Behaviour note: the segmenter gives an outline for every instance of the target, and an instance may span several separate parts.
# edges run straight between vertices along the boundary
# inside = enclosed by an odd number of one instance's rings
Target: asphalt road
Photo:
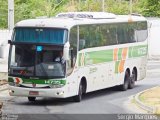
[[[115,119],[111,117],[114,117],[118,119],[118,115],[125,114],[146,113],[133,105],[132,106],[132,102],[131,98],[137,93],[144,90],[155,86],[160,85],[160,62],[149,62],[148,65],[147,77],[143,80],[137,82],[135,88],[123,92],[117,90],[117,87],[110,88],[90,93],[84,96],[82,101],[80,103],[76,103],[72,101],[72,99],[64,99],[42,98],[38,98],[36,102],[28,102],[27,98],[20,97],[0,96],[2,98],[0,98],[4,103],[3,109],[2,110],[4,115],[7,114],[20,114],[18,118],[29,119],[48,119],[53,118],[58,120],[61,119],[63,120],[68,119],[76,119],[78,120],[82,118],[95,120],[97,119],[101,120],[102,119],[106,119],[106,113],[109,120]],[[7,94],[7,90],[6,92],[5,90],[3,94]],[[76,115],[74,114],[86,114],[84,115]],[[110,115],[112,114],[118,114],[116,115]],[[30,114],[34,114],[35,115],[30,115]]]

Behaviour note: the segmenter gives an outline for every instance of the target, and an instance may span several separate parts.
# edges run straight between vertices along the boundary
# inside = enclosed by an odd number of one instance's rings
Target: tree
[[[0,28],[7,28],[7,24],[8,20],[7,22],[8,14],[8,7],[7,0],[0,0]]]
[[[151,16],[154,17],[152,16],[156,17],[160,17],[160,8],[159,10],[160,6],[160,1],[158,0],[145,0],[144,5],[143,3],[144,6],[142,12],[145,16],[149,16],[149,17]]]
[[[41,16],[45,16],[49,17],[55,15],[57,12],[62,11],[63,6],[65,5],[68,0],[47,0],[49,1],[45,0],[29,0],[26,2],[19,2],[22,0],[14,0],[16,1],[15,4],[15,21],[17,22],[24,19],[35,18]]]
[[[35,18],[41,16],[46,16],[50,17],[53,16],[58,13],[64,11],[62,12],[69,11],[102,11],[102,0],[14,0],[15,4],[15,23],[21,20],[26,19]],[[160,1],[158,0],[132,0],[133,2],[133,10],[132,8],[133,13],[139,13],[145,16],[155,16],[160,17],[160,8],[159,10],[160,5]],[[130,12],[130,6],[129,4],[130,0],[105,0],[105,11],[117,14],[129,14]],[[7,25],[8,19],[7,21],[8,15],[8,5],[7,0],[0,0],[0,28],[7,28],[8,23]]]

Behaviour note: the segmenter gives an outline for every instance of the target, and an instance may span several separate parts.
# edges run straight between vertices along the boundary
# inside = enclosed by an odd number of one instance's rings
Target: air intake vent
[[[63,18],[81,18],[96,19],[112,19],[116,18],[116,15],[111,13],[101,12],[68,12],[66,13],[61,13],[57,15],[56,16],[56,17]]]

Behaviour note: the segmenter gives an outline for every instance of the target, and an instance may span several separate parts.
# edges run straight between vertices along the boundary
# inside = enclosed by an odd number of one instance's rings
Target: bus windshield
[[[57,44],[64,44],[66,42],[67,38],[67,30],[63,29],[53,28],[37,28],[21,27],[17,27],[19,28],[15,28],[14,33],[13,40],[14,42],[18,42],[25,43],[23,42],[32,43],[40,43]]]
[[[47,79],[57,78],[61,78],[65,76],[65,63],[61,63],[60,61],[55,61],[56,57],[60,54],[58,53],[63,50],[63,47],[61,46],[53,47],[55,46],[46,46],[48,45],[42,46],[31,45],[25,44],[19,44],[17,45],[12,45],[10,49],[11,53],[10,51],[9,68],[9,74],[13,76],[26,77],[37,77]]]

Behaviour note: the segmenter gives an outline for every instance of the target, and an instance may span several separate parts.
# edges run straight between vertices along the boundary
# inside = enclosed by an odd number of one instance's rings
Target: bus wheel
[[[128,85],[129,89],[130,89],[134,88],[136,79],[137,74],[136,76],[136,71],[133,69],[131,77],[130,76],[129,87]]]
[[[129,86],[129,80],[130,82],[129,78],[130,80],[130,76],[127,70],[125,73],[124,82],[120,87],[120,88],[122,91],[126,91],[127,90]]]
[[[80,102],[82,100],[83,88],[82,82],[80,82],[79,88],[78,95],[74,96],[74,101],[76,102]]]
[[[28,100],[32,102],[36,100],[36,97],[28,97]]]

